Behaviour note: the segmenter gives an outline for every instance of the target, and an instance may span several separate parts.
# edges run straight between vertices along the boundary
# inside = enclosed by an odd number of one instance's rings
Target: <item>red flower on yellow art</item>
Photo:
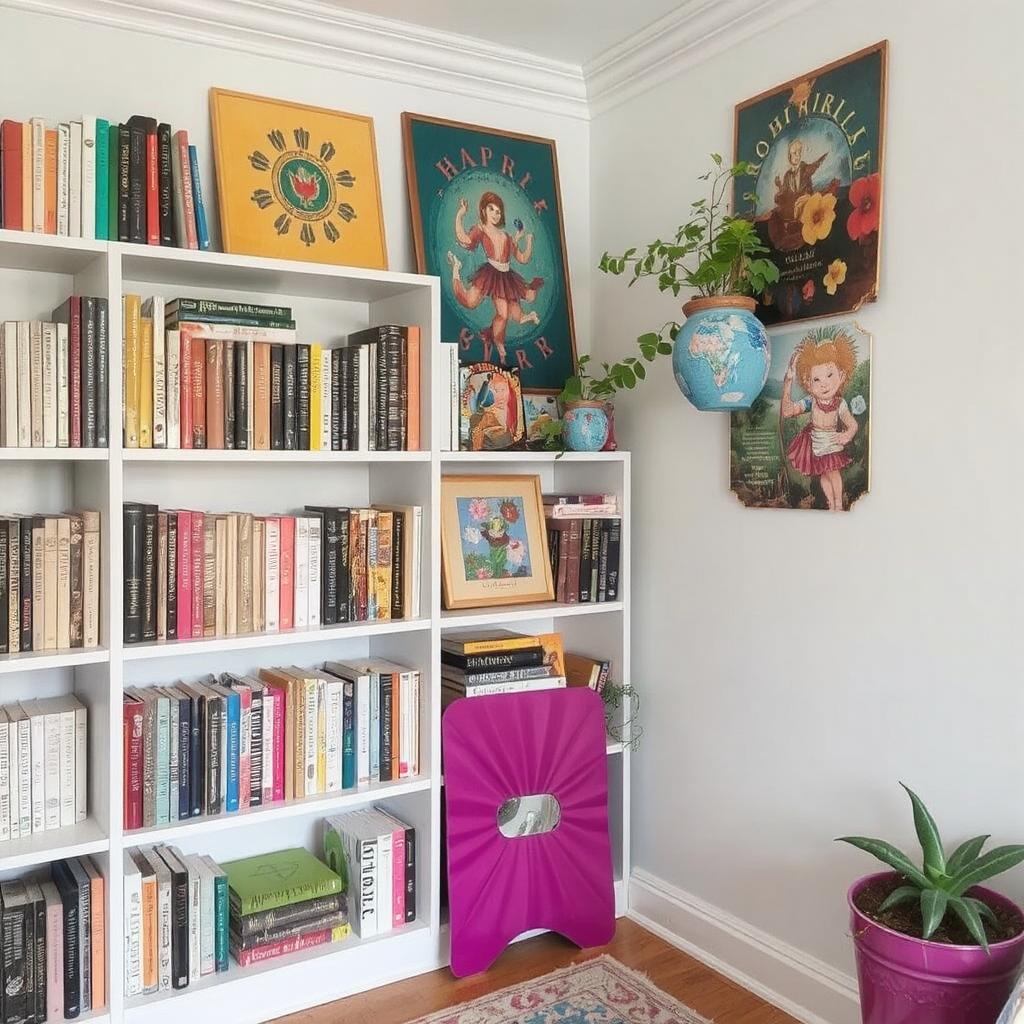
[[[853,181],[850,187],[849,200],[854,209],[847,219],[848,234],[852,240],[857,241],[878,230],[880,219],[880,199],[881,185],[879,173],[874,173]]]

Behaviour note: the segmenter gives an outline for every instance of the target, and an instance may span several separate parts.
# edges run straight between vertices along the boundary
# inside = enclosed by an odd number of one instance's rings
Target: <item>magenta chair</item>
[[[442,726],[447,822],[447,850],[452,972],[460,978],[487,969],[515,937],[534,928],[556,931],[583,948],[608,943],[615,928],[613,872],[608,824],[607,765],[604,711],[601,697],[585,687],[459,699],[444,712]]]

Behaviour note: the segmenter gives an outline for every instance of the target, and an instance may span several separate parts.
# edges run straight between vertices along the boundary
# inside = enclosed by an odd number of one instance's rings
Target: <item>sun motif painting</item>
[[[372,118],[213,89],[210,94],[224,251],[386,269],[387,263]]]

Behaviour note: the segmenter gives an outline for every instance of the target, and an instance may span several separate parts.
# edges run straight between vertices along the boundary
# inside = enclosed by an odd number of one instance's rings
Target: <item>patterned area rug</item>
[[[607,954],[498,991],[469,1002],[418,1019],[410,1024],[642,1024],[710,1024],[705,1019],[653,985],[646,977],[626,967]]]

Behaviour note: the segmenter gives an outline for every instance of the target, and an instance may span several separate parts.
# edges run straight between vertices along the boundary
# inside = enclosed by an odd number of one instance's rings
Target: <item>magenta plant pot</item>
[[[897,932],[873,921],[857,909],[854,900],[867,885],[876,879],[895,877],[890,871],[863,877],[850,888],[848,895],[857,966],[863,1024],[994,1024],[1011,991],[1024,958],[1024,935],[990,946],[990,956],[978,946],[957,946],[920,940]],[[1022,913],[1011,900],[979,886],[971,894]]]

